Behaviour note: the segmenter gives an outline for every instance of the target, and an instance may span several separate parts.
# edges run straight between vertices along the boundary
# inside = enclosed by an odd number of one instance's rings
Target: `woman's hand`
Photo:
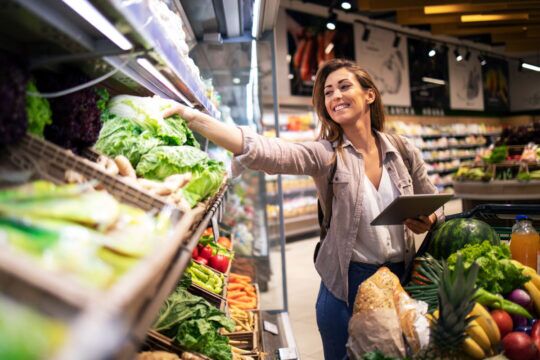
[[[188,124],[189,128],[205,137],[215,144],[224,148],[236,155],[241,154],[243,149],[243,136],[241,130],[235,126],[228,125],[215,119],[209,115],[198,110],[175,102],[172,106],[166,109],[163,114],[164,119],[175,114],[179,114]]]
[[[432,214],[428,216],[421,216],[417,219],[412,219],[410,218],[405,220],[405,225],[416,234],[421,234],[425,232],[430,230],[436,222],[437,218],[436,214]]]

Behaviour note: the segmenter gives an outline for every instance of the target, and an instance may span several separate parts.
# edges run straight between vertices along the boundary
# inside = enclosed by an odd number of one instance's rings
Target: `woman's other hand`
[[[416,234],[421,234],[425,232],[430,230],[436,222],[437,218],[435,214],[432,214],[428,216],[421,216],[417,219],[412,219],[410,218],[405,220],[405,225]]]

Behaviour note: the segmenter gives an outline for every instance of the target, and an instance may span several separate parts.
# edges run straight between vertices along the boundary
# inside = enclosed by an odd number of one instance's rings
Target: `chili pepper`
[[[492,308],[501,309],[511,314],[519,315],[527,318],[528,319],[532,318],[531,314],[524,308],[517,304],[505,299],[500,295],[491,293],[481,288],[476,291],[475,300],[482,305],[487,306]]]

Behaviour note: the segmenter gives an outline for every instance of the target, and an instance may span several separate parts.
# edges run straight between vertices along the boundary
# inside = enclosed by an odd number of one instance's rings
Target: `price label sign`
[[[263,323],[264,330],[271,333],[275,335],[278,335],[279,333],[278,327],[274,324],[270,322],[265,320]]]

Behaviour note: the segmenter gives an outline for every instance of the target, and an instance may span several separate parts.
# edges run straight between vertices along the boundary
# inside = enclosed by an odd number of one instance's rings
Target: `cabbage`
[[[206,167],[206,163],[210,160],[205,152],[190,146],[160,146],[153,149],[142,157],[136,168],[137,175],[147,178],[152,179],[162,180],[167,177],[174,174],[180,174],[188,172],[202,172]]]

